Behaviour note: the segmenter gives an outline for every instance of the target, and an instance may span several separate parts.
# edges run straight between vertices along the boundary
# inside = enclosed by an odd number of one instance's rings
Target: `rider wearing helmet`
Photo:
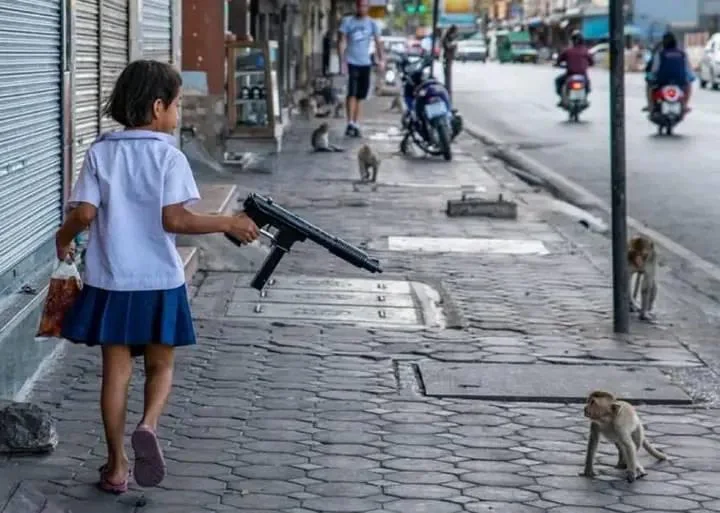
[[[677,40],[672,32],[667,32],[663,36],[660,50],[654,56],[650,64],[647,78],[650,85],[650,91],[648,97],[648,109],[652,110],[652,92],[667,85],[674,85],[680,87],[684,93],[682,101],[685,112],[690,111],[687,107],[691,91],[691,82],[696,79],[690,67],[688,58],[684,51],[678,48]]]
[[[562,90],[568,76],[575,75],[583,75],[586,80],[587,93],[590,94],[590,82],[587,73],[588,67],[594,64],[593,58],[585,45],[584,39],[578,30],[572,33],[571,38],[572,46],[560,53],[555,64],[559,67],[563,62],[566,63],[566,71],[555,79],[556,94],[561,97],[558,107],[562,105]]]

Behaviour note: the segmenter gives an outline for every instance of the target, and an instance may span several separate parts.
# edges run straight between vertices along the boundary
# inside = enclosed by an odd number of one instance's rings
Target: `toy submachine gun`
[[[244,213],[250,217],[260,229],[261,234],[270,239],[272,243],[272,249],[251,282],[251,287],[257,290],[262,290],[285,254],[289,252],[293,244],[308,239],[325,248],[334,255],[357,267],[376,273],[382,272],[379,261],[370,257],[367,253],[337,237],[333,236],[273,202],[271,198],[252,193],[246,199],[243,204]],[[243,243],[227,233],[226,238],[239,247]],[[263,228],[274,227],[277,231],[274,235]]]

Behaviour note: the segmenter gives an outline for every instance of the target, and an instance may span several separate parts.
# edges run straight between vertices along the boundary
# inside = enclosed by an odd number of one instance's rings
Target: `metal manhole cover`
[[[423,283],[397,280],[347,279],[304,276],[276,276],[270,280],[262,293],[248,287],[236,288],[225,311],[227,318],[295,320],[367,325],[388,326],[404,328],[446,327],[446,321],[441,305],[441,296],[435,289]],[[250,279],[241,279],[237,283],[249,283]]]
[[[547,255],[551,253],[542,241],[531,239],[505,239],[483,238],[441,238],[402,236],[389,236],[387,240],[387,251],[410,251],[434,253],[477,253],[523,255]]]
[[[660,404],[691,404],[691,398],[657,369],[644,367],[614,367],[602,365],[484,364],[465,364],[430,362],[420,362],[419,369],[427,396],[507,401],[583,402],[590,391],[598,389],[608,390],[629,401]]]

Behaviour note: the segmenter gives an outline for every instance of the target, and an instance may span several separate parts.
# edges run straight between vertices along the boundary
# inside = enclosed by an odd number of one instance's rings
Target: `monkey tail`
[[[325,118],[329,117],[330,113],[329,111],[324,111],[326,112],[320,112],[316,113],[315,117],[318,118]]]
[[[668,459],[667,455],[657,449],[653,446],[651,444],[648,440],[643,440],[643,448],[650,454],[658,460],[664,461]]]

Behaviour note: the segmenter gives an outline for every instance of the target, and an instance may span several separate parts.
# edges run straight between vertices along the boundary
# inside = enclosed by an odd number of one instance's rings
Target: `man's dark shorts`
[[[359,100],[366,100],[370,86],[371,70],[371,66],[359,66],[348,64],[348,91],[347,96],[355,98]]]

